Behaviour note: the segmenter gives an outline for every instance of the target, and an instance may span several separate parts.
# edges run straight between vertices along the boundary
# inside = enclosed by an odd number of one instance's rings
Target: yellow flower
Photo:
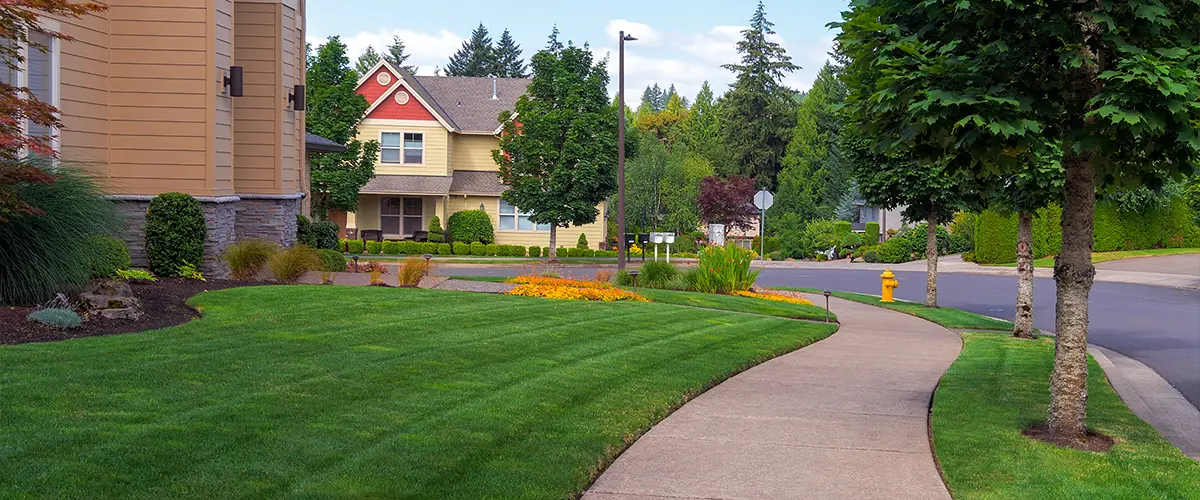
[[[535,276],[518,276],[506,280],[506,283],[522,285],[537,285],[566,287],[583,288],[613,288],[613,284],[606,282],[576,280]]]
[[[510,295],[536,297],[565,300],[579,300],[602,301],[608,302],[613,301],[632,301],[649,302],[644,297],[628,291],[609,287],[594,288],[531,284],[523,284],[506,293]]]
[[[748,291],[738,291],[733,293],[733,295],[751,298],[755,298],[765,300],[776,301],[801,305],[813,305],[813,303],[806,299],[787,296],[775,293],[759,293]]]

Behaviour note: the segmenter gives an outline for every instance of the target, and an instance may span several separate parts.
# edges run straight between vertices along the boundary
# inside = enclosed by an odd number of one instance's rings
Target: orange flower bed
[[[562,287],[602,289],[614,289],[613,285],[608,282],[577,280],[536,276],[518,276],[506,280],[506,283],[522,285],[532,285]]]
[[[760,293],[748,291],[738,291],[733,293],[732,295],[767,300],[776,301],[800,305],[813,305],[813,303],[807,299],[794,297],[773,293]]]
[[[511,295],[567,300],[584,300],[609,302],[614,301],[632,301],[649,302],[646,298],[628,291],[614,288],[610,286],[601,288],[572,286],[529,284],[522,284],[507,293]]]

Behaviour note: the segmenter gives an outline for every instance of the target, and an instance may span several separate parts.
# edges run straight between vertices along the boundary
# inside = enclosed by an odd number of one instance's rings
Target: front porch
[[[444,226],[448,217],[446,212],[447,196],[441,195],[397,194],[363,194],[360,199],[358,212],[347,213],[344,226],[348,235],[357,232],[360,238],[364,231],[381,231],[383,240],[401,240],[413,238],[414,233],[427,231],[434,216],[438,216]]]

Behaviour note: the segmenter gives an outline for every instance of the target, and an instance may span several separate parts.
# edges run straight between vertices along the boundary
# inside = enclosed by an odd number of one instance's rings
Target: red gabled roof
[[[455,131],[456,127],[451,120],[425,90],[415,76],[408,72],[394,67],[385,60],[380,60],[358,83],[358,92],[371,103],[366,112],[368,118],[383,118],[417,120],[436,120],[448,130]],[[378,88],[385,87],[379,84],[377,77],[381,72],[387,72],[391,77],[390,84],[381,93]],[[400,91],[409,93],[409,101],[403,105],[396,102],[393,96]]]
[[[364,96],[369,104],[373,104],[395,84],[398,80],[397,75],[385,66],[379,66],[376,70],[360,82],[357,89],[359,94]],[[389,75],[386,86],[378,83],[380,74],[385,74]]]
[[[388,91],[385,99],[378,103],[376,107],[367,114],[368,118],[437,121],[437,117],[422,105],[407,86],[399,83],[399,87]],[[401,104],[395,99],[401,92],[407,93],[409,97],[407,103]]]

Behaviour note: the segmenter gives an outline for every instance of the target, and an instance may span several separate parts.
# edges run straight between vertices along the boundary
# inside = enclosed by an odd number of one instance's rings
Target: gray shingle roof
[[[450,187],[450,194],[501,195],[508,187],[501,184],[497,173],[488,171],[456,171],[453,176],[453,181]]]
[[[471,133],[493,133],[499,126],[498,115],[505,110],[513,110],[519,97],[524,94],[531,80],[527,79],[501,78],[496,79],[496,91],[497,99],[492,99],[493,92],[492,79],[487,77],[463,77],[417,76],[416,80],[426,93],[431,96],[438,106],[461,131]]]
[[[310,153],[316,152],[321,153],[341,153],[347,151],[344,146],[326,138],[310,133],[306,133],[306,151]]]
[[[444,176],[385,175],[375,175],[359,192],[365,194],[401,194],[424,195],[448,195],[452,182],[452,177]]]

